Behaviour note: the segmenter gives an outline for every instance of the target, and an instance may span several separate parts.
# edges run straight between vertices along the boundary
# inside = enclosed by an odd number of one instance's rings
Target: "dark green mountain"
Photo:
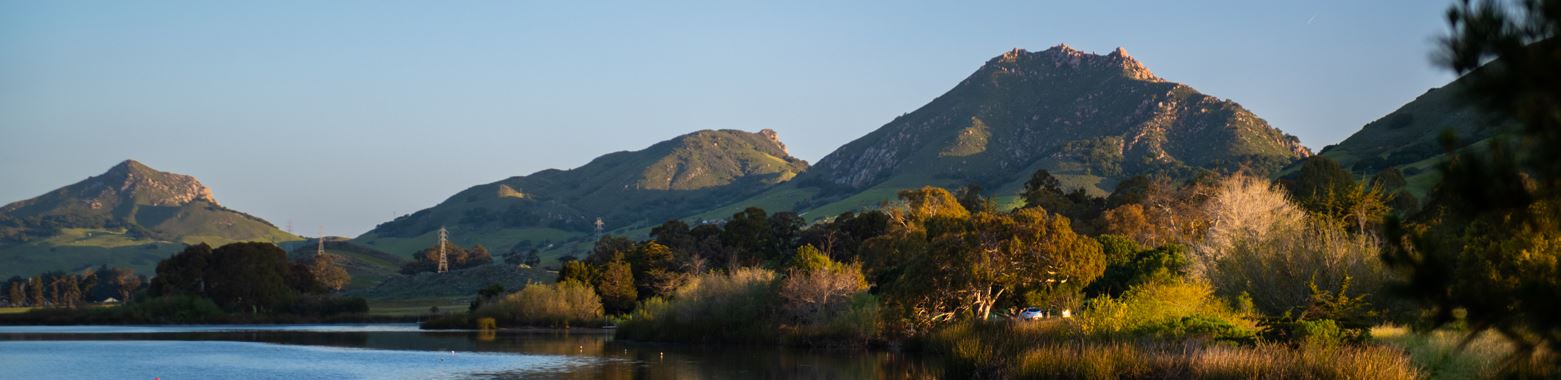
[[[535,246],[587,240],[595,231],[598,217],[607,231],[622,231],[643,228],[749,197],[776,184],[784,182],[806,169],[808,163],[790,156],[773,130],[754,133],[732,130],[705,130],[684,135],[637,151],[612,153],[597,158],[583,166],[569,170],[552,169],[469,188],[430,208],[382,224],[355,240],[379,249],[405,256],[434,244],[436,230],[445,225],[460,245],[483,244],[496,253],[506,252],[518,245]]]
[[[953,186],[976,184],[1009,200],[1036,169],[1048,169],[1069,187],[1081,187],[1098,194],[1112,189],[1119,180],[1140,173],[1161,173],[1184,178],[1202,169],[1233,170],[1242,167],[1265,174],[1311,154],[1295,137],[1283,133],[1233,101],[1207,96],[1188,86],[1159,78],[1120,48],[1107,55],[1087,54],[1062,45],[1038,52],[1015,49],[990,60],[948,92],[919,108],[832,152],[793,182],[755,198],[702,215],[709,218],[729,214],[744,205],[809,211],[810,216],[826,216],[892,199],[896,190],[924,185]]]
[[[1445,86],[1432,89],[1394,111],[1370,123],[1338,144],[1323,148],[1317,155],[1329,158],[1356,173],[1365,176],[1374,175],[1388,168],[1396,168],[1405,176],[1411,192],[1418,197],[1423,195],[1436,180],[1435,165],[1445,157],[1445,148],[1440,140],[1443,133],[1452,132],[1457,138],[1455,147],[1461,149],[1482,149],[1489,140],[1502,134],[1516,131],[1516,125],[1484,113],[1473,103],[1463,99],[1464,81],[1459,79]]]
[[[133,267],[148,273],[159,260],[181,249],[184,244],[207,243],[215,245],[241,241],[285,242],[302,239],[278,229],[264,220],[223,207],[211,196],[211,191],[193,177],[158,171],[128,159],[104,173],[31,199],[16,202],[0,207],[0,255],[7,263],[0,275],[33,274],[48,270],[70,270],[102,264]]]

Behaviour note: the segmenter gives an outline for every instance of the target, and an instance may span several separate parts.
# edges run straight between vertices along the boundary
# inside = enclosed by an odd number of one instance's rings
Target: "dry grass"
[[[1203,340],[1176,340],[1092,338],[1072,333],[1067,321],[1011,324],[956,324],[935,334],[931,341],[932,349],[949,356],[952,373],[970,373],[977,376],[1001,378],[1075,378],[1098,379],[1134,378],[1201,378],[1368,379],[1417,379],[1421,374],[1403,351],[1395,347],[1378,345],[1354,346],[1293,346],[1266,344],[1240,346]]]

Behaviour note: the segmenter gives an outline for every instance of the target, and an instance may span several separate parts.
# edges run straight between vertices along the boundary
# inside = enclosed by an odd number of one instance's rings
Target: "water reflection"
[[[336,329],[325,324],[274,329],[258,328],[229,329],[172,327],[156,332],[162,327],[138,327],[122,330],[95,328],[73,332],[68,329],[20,327],[0,328],[0,341],[87,341],[91,340],[138,341],[234,341],[399,351],[515,353],[530,356],[576,358],[572,365],[547,368],[502,369],[475,373],[478,378],[623,379],[664,379],[799,378],[834,379],[882,378],[909,379],[942,377],[941,367],[937,361],[913,355],[880,352],[795,350],[770,347],[656,344],[613,340],[609,332],[577,331],[573,332],[505,331],[496,332],[462,331],[429,332],[406,328],[402,325],[360,326]],[[95,360],[86,356],[76,360]]]

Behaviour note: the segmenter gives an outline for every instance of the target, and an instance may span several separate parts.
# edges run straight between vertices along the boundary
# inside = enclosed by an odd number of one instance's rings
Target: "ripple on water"
[[[82,379],[236,379],[452,379],[484,374],[502,373],[516,375],[566,372],[568,368],[589,364],[593,359],[576,357],[461,352],[407,351],[285,345],[262,343],[210,341],[2,341],[0,345],[0,367],[5,369],[7,378],[26,379],[59,378]]]

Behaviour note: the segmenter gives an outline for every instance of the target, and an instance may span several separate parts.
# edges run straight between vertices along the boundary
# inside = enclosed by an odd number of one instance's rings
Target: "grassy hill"
[[[244,241],[284,242],[303,240],[259,218],[221,206],[206,187],[193,177],[158,171],[133,160],[127,160],[98,175],[33,198],[0,207],[0,258],[9,265],[0,266],[0,275],[27,275],[56,270],[75,270],[103,264],[135,268],[142,273],[151,273],[157,261],[179,251],[187,244],[205,243],[215,245]]]
[[[371,288],[391,277],[400,276],[399,269],[411,260],[404,257],[385,252],[353,242],[346,238],[336,238],[326,237],[325,242],[325,253],[331,255],[335,262],[348,272],[352,278],[346,289],[350,290]],[[311,257],[318,252],[318,238],[293,244],[288,256],[295,260]]]
[[[1334,160],[1344,167],[1362,176],[1371,176],[1389,168],[1397,168],[1408,181],[1407,191],[1421,199],[1440,178],[1434,167],[1445,159],[1445,148],[1440,140],[1443,134],[1449,133],[1457,137],[1455,148],[1462,150],[1484,150],[1492,139],[1517,132],[1517,125],[1484,113],[1471,103],[1461,98],[1465,85],[1461,78],[1442,87],[1432,89],[1390,113],[1366,125],[1340,143],[1323,148],[1317,155]],[[1281,176],[1297,171],[1300,165],[1294,165],[1277,174]]]
[[[805,162],[790,156],[773,131],[754,133],[732,130],[706,130],[683,135],[637,151],[611,153],[595,159],[581,167],[569,170],[552,169],[469,188],[434,206],[382,224],[354,240],[359,243],[406,257],[435,243],[435,231],[442,226],[449,228],[452,239],[463,245],[483,244],[496,253],[506,252],[522,242],[535,247],[579,246],[594,236],[598,217],[607,231],[643,229],[666,220],[686,216],[753,195],[773,185],[786,182],[808,167]],[[563,255],[556,250],[547,250],[550,256]]]

